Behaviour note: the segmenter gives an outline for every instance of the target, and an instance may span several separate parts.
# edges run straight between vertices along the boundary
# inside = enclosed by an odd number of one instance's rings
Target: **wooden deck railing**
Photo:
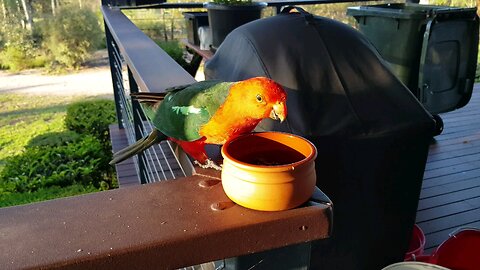
[[[299,269],[308,267],[310,255],[310,242],[328,237],[332,229],[332,203],[318,188],[308,203],[295,209],[278,212],[263,212],[246,209],[231,202],[223,191],[218,173],[205,171],[200,173],[186,169],[183,173],[190,176],[177,180],[127,187],[108,191],[20,206],[0,208],[0,264],[3,269],[172,269],[228,258],[238,270],[253,261],[265,265],[290,265]],[[138,138],[142,132],[148,132],[148,127],[140,130],[132,121],[145,121],[139,108],[128,99],[128,92],[136,90],[157,92],[176,85],[194,82],[193,78],[127,19],[119,9],[103,6],[110,60],[112,65],[112,75],[115,91],[115,98],[120,109],[118,113],[119,125],[123,128],[129,126],[133,129],[132,139]],[[149,175],[142,182],[150,182],[156,174],[151,166],[145,170]],[[142,163],[154,158],[145,152]]]
[[[198,175],[185,178],[180,181],[168,181],[125,188],[33,204],[0,209],[0,264],[3,269],[174,269],[220,259],[285,247],[327,237],[331,231],[332,212],[331,205],[327,198],[319,191],[312,201],[304,206],[293,210],[268,213],[250,210],[230,203],[223,191],[219,180],[209,177]],[[266,254],[262,259],[271,260],[279,259]],[[308,245],[305,253],[309,255]],[[224,207],[211,207],[219,205]]]

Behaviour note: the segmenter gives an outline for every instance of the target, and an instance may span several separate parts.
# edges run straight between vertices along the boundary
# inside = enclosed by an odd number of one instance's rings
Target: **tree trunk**
[[[7,14],[5,2],[5,0],[2,0],[1,5],[2,9],[3,19],[6,20]]]
[[[21,0],[25,15],[25,24],[26,29],[31,31],[33,27],[33,24],[32,9],[33,11],[32,6],[31,0]]]
[[[56,4],[55,0],[51,0],[51,5],[52,15],[55,16],[56,14]]]
[[[82,8],[82,0],[78,0],[79,3],[79,7]]]
[[[162,10],[163,24],[164,31],[163,32],[164,36],[164,40],[167,41],[168,41],[168,33],[166,25],[165,12],[166,11]]]
[[[15,4],[17,8],[17,11],[19,15],[22,14],[22,9],[20,4],[18,0],[15,0]],[[25,28],[25,21],[22,17],[22,19],[20,19],[20,23],[22,28]]]
[[[172,17],[171,22],[171,40],[174,40],[174,32],[175,28],[174,24],[174,20]]]

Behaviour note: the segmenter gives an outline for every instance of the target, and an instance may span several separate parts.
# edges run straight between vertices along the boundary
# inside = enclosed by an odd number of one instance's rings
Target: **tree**
[[[55,16],[56,14],[56,2],[55,0],[51,0],[51,5],[52,15]]]
[[[5,21],[7,17],[7,12],[5,2],[5,0],[2,0],[1,4],[3,19]]]
[[[33,15],[32,0],[21,0],[25,16],[25,25],[26,29],[31,31],[33,28]]]

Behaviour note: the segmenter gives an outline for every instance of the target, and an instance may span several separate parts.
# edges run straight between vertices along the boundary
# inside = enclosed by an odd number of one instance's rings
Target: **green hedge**
[[[3,169],[0,173],[0,206],[10,205],[41,200],[41,198],[48,199],[76,194],[77,189],[80,194],[95,190],[103,190],[118,187],[113,167],[109,165],[112,155],[108,131],[108,126],[115,121],[114,103],[110,100],[94,100],[74,103],[68,106],[65,123],[69,130],[62,132],[54,132],[40,135],[32,139],[21,154],[7,158]],[[78,186],[84,187],[79,190]]]
[[[26,146],[26,148],[43,147],[49,147],[66,145],[70,143],[78,142],[82,137],[81,135],[73,131],[65,131],[61,132],[53,132],[39,135],[31,139]]]
[[[115,108],[114,102],[110,100],[95,100],[93,101],[88,101],[78,102],[68,106],[65,120],[65,124],[67,128],[80,134],[90,134],[97,137],[103,142],[109,142],[108,126],[116,121]]]
[[[33,192],[41,188],[45,188],[53,186],[65,187],[74,184],[81,184],[85,186],[92,185],[98,188],[107,188],[112,184],[108,173],[110,169],[109,163],[111,156],[105,154],[102,143],[96,138],[87,134],[80,141],[58,146],[47,146],[27,148],[23,154],[7,158],[5,166],[0,175],[0,193]]]
[[[156,43],[172,58],[181,66],[185,69],[187,70],[189,67],[189,65],[184,58],[184,52],[182,47],[178,41],[162,41]]]

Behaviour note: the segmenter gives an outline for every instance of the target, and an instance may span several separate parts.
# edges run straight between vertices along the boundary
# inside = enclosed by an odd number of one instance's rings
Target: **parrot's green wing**
[[[147,118],[151,121],[154,119],[156,113],[157,107],[164,99],[166,95],[182,90],[192,85],[193,84],[187,84],[185,85],[176,86],[165,89],[164,92],[143,92],[131,93],[131,97],[141,103],[141,106]]]
[[[131,95],[132,99],[136,100],[140,103],[144,113],[149,120],[151,121],[155,117],[156,109],[156,105],[161,103],[164,100],[165,96],[169,93],[163,93],[143,92],[140,92],[136,93],[131,93]]]
[[[200,127],[207,123],[224,102],[229,93],[230,87],[233,83],[216,81],[211,80],[195,83],[184,88],[174,88],[166,95],[158,108],[156,108],[154,117],[150,118],[154,126],[164,134],[175,139],[186,141],[193,141],[201,138],[199,131]]]

